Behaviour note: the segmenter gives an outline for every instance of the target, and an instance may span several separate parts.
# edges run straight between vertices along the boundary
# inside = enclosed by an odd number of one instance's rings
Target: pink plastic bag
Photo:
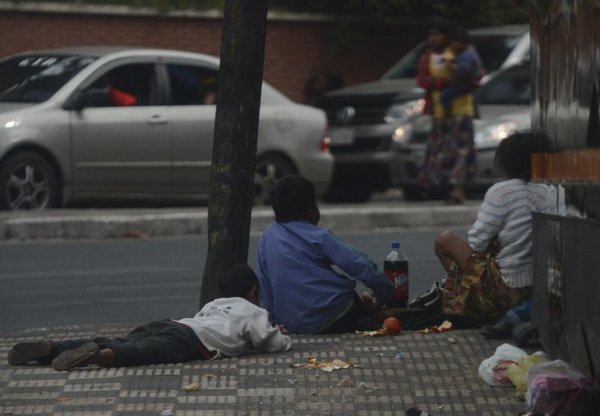
[[[529,369],[526,376],[528,387],[526,398],[530,411],[533,415],[554,416],[593,416],[599,414],[600,404],[600,382],[587,379],[578,371],[567,363],[561,360],[555,360],[535,365]]]

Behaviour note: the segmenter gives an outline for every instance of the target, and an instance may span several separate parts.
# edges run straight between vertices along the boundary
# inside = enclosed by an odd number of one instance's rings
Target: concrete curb
[[[85,239],[126,238],[202,235],[207,233],[207,207],[202,208],[99,210],[93,209],[28,212],[5,212],[0,215],[0,240]],[[412,205],[408,206],[374,205],[325,206],[321,208],[321,225],[334,231],[359,231],[392,228],[429,228],[457,226],[470,226],[476,218],[478,203],[460,206],[430,205]],[[270,208],[256,208],[252,213],[251,232],[262,232],[274,217]]]

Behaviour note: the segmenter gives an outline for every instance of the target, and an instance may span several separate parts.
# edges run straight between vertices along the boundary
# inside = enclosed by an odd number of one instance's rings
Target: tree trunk
[[[266,28],[267,0],[226,0],[225,4],[220,65],[218,80],[217,104],[211,174],[211,187],[208,214],[208,253],[201,286],[200,307],[219,296],[217,283],[220,275],[237,262],[247,262],[255,164]]]

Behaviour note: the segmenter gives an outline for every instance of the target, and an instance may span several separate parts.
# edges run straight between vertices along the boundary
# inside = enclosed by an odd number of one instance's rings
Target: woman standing
[[[473,91],[479,80],[480,73],[468,80],[461,80],[462,85],[472,85],[472,88],[463,88],[460,94],[454,94],[446,109],[440,100],[443,89],[455,84],[452,64],[456,56],[449,44],[450,30],[447,26],[439,25],[430,30],[428,40],[430,47],[420,59],[417,75],[417,84],[426,91],[425,113],[433,116],[432,129],[428,138],[426,150],[419,181],[425,188],[438,187],[449,190],[447,194],[447,202],[461,204],[465,197],[465,183],[472,178],[476,170],[474,144],[473,120],[475,109]],[[460,28],[455,33],[467,33]]]

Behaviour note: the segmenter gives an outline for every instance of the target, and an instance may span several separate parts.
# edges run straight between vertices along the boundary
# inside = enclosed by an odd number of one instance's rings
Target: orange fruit
[[[388,333],[392,335],[395,335],[401,332],[401,324],[399,320],[397,318],[393,317],[389,317],[385,319],[383,323],[383,327],[386,331]]]

